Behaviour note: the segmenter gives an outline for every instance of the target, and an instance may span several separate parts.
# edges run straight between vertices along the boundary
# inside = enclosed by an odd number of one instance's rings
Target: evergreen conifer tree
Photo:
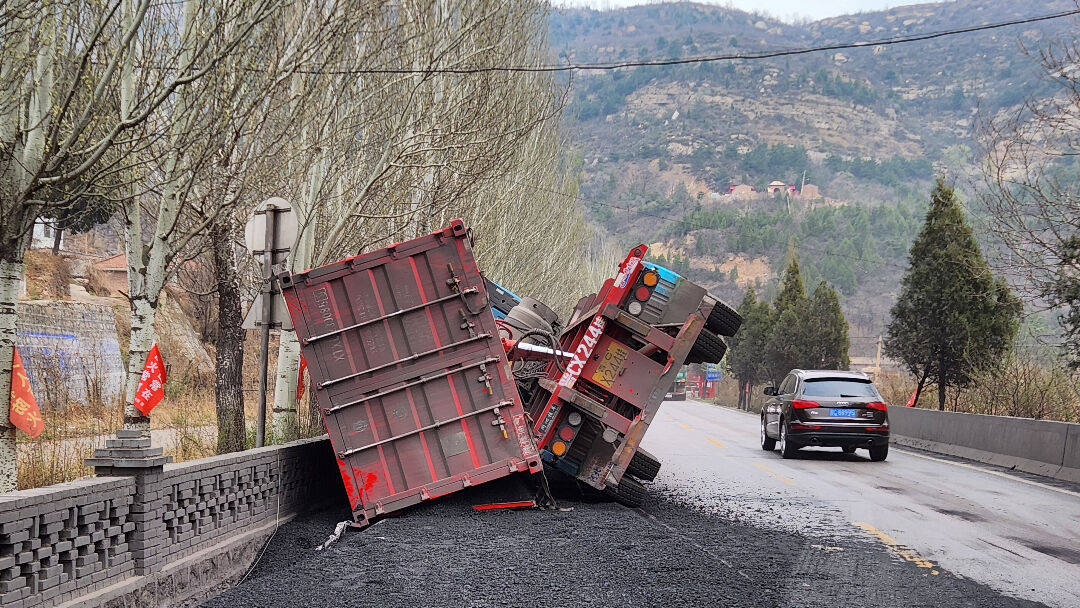
[[[910,249],[909,266],[901,282],[901,292],[892,310],[885,343],[885,354],[901,361],[919,381],[917,392],[928,382],[938,385],[938,409],[944,409],[947,387],[966,387],[975,372],[996,366],[1010,346],[1018,330],[1022,304],[1005,283],[991,273],[978,244],[951,187],[939,178],[934,188],[923,228]]]

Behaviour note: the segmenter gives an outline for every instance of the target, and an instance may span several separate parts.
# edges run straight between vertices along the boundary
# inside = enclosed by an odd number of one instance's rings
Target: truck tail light
[[[567,444],[562,441],[556,441],[552,444],[551,449],[552,453],[560,457],[566,453],[567,449]]]
[[[562,426],[559,431],[559,437],[567,442],[572,441],[575,435],[575,429],[570,426]]]
[[[651,291],[648,287],[640,286],[635,289],[634,293],[634,297],[638,300],[643,302],[648,300],[651,295]]]
[[[874,402],[868,403],[865,407],[871,410],[886,411],[887,407],[886,403],[882,402]]]
[[[816,402],[807,400],[792,400],[792,407],[796,409],[804,409],[815,408],[820,407],[820,404]]]
[[[659,278],[659,274],[652,270],[649,270],[644,273],[642,277],[642,284],[648,287],[654,287],[658,284]]]

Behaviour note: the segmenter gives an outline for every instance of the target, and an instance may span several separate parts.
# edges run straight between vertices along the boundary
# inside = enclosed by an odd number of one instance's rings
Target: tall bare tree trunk
[[[17,488],[16,441],[16,430],[9,420],[9,400],[12,365],[16,334],[16,304],[19,283],[23,274],[22,247],[16,246],[13,251],[0,251],[0,370],[9,370],[9,373],[0,373],[0,405],[4,409],[0,416],[0,485],[0,493],[13,491]]]
[[[59,228],[54,228],[54,239],[53,243],[52,250],[53,255],[59,255],[60,251],[62,238],[63,230]]]
[[[218,454],[244,450],[246,436],[242,381],[244,331],[242,327],[241,302],[231,227],[232,219],[231,214],[225,214],[215,222],[211,230],[215,274],[217,278],[218,328],[216,343],[215,395],[218,426]]]

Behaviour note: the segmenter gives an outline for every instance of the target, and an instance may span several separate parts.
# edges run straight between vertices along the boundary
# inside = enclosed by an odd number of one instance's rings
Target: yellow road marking
[[[690,426],[685,424],[680,423],[680,426],[684,429],[689,430],[693,430],[693,427]]]
[[[793,481],[776,473],[767,467],[756,462],[755,466],[771,475],[775,477],[784,484],[793,486],[796,485]]]
[[[723,444],[720,442],[706,436],[706,440],[711,443],[718,447],[723,449],[727,449],[727,446]]]
[[[874,536],[890,550],[906,560],[921,568],[930,569],[933,575],[939,574],[932,562],[918,555],[915,551],[900,543],[885,533],[870,524],[863,522],[852,522],[855,526]]]

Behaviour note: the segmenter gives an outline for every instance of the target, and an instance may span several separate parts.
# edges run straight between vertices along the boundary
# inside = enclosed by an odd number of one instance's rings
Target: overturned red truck
[[[637,447],[680,368],[686,362],[719,362],[727,348],[719,335],[733,335],[742,321],[735,312],[698,286],[664,268],[643,261],[646,246],[635,247],[596,294],[581,299],[564,329],[552,311],[535,299],[519,299],[482,276],[472,251],[472,237],[460,219],[441,231],[279,279],[315,389],[315,397],[338,462],[355,521],[362,525],[379,516],[480,483],[521,472],[543,476],[545,468],[574,478],[633,506],[645,496],[640,480],[654,479],[660,463]]]

